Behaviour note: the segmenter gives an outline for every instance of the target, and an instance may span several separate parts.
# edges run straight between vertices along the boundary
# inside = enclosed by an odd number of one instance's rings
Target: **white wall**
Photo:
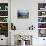
[[[44,45],[43,42],[44,44],[43,39],[44,38],[40,38],[36,37],[35,39],[35,36],[38,36],[38,29],[37,31],[38,23],[38,19],[37,21],[38,17],[37,19],[38,15],[38,3],[46,3],[46,0],[11,0],[11,22],[13,22],[16,26],[17,30],[16,31],[18,30],[19,33],[19,30],[24,30],[24,31],[28,29],[29,26],[33,24],[35,26],[35,30],[36,34],[34,35],[32,36],[34,36],[33,41],[33,46],[42,46]],[[29,19],[17,19],[17,10],[22,9],[24,8],[29,10]],[[25,31],[25,33],[26,33],[26,32]],[[34,33],[33,32],[33,34],[34,34]],[[39,44],[38,45],[38,43],[39,43]],[[43,45],[41,45],[41,44],[42,44]]]
[[[26,30],[30,27],[28,26],[35,25],[36,28],[37,23],[36,25],[37,21],[37,2],[33,2],[32,0],[14,0],[16,1],[11,1],[11,16],[12,14],[11,21],[12,19],[11,23],[12,22],[16,25],[16,29],[19,30]],[[29,19],[18,19],[17,16],[17,10],[19,10],[20,9],[25,9],[29,10]]]

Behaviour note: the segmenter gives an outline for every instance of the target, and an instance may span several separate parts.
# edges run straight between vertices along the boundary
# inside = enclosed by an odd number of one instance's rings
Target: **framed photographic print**
[[[29,18],[29,11],[25,9],[21,9],[23,10],[18,10],[17,13],[17,18],[19,18],[24,19]]]

